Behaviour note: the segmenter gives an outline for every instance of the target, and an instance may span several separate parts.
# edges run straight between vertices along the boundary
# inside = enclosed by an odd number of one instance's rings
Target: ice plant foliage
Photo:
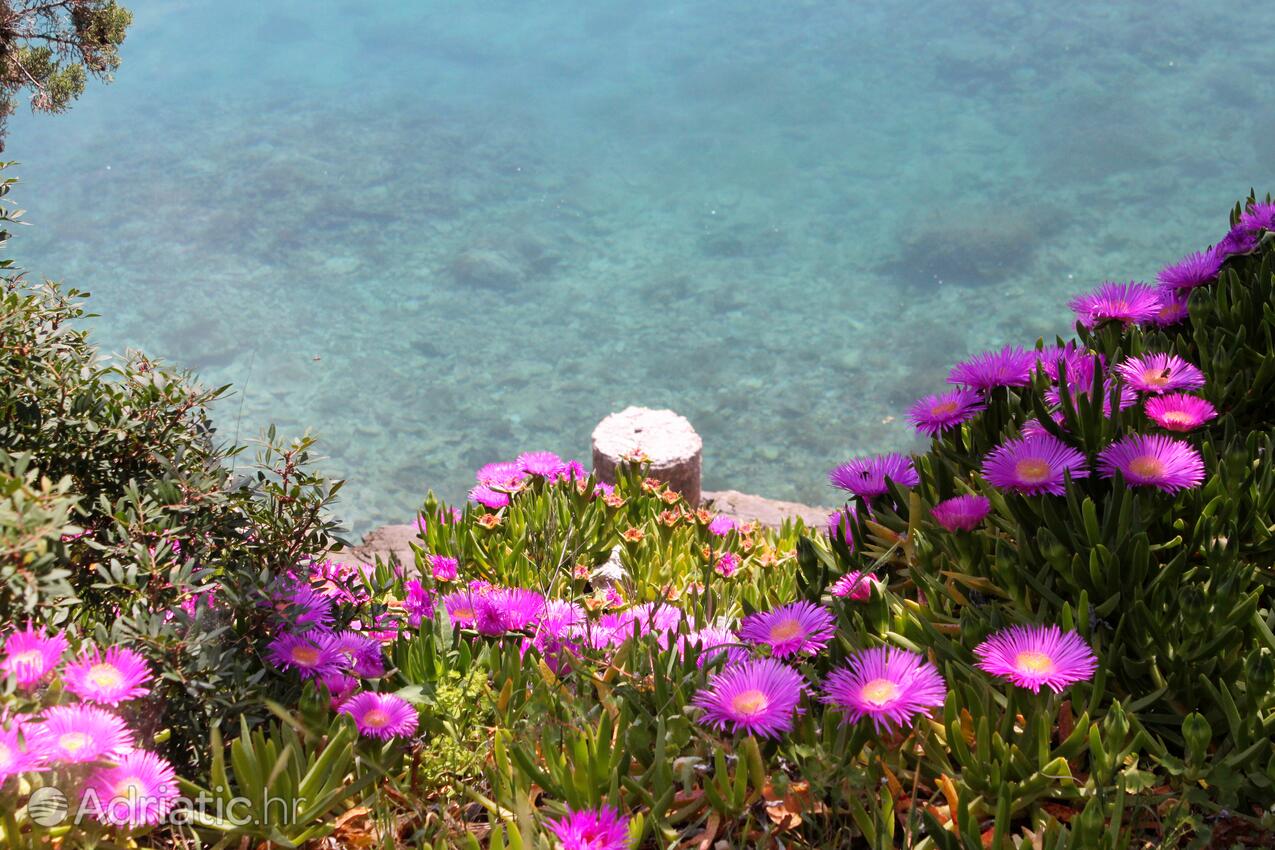
[[[970,389],[958,388],[945,393],[929,395],[915,402],[909,410],[908,417],[914,424],[917,431],[931,437],[952,429],[969,420],[986,407],[982,395]]]
[[[940,673],[920,655],[894,647],[877,647],[856,653],[849,658],[847,666],[836,669],[828,677],[824,685],[823,701],[840,709],[846,722],[854,723],[867,717],[877,729],[900,729],[910,726],[918,716],[928,715],[945,701],[946,685]]]
[[[1091,678],[1097,666],[1097,659],[1089,645],[1074,631],[1063,632],[1057,625],[1044,626],[1014,626],[994,634],[975,648],[974,652],[978,659],[977,666],[992,675],[1006,679],[1017,686],[1038,692],[1043,685],[1058,693],[1071,684]]]
[[[1132,434],[1107,447],[1100,453],[1098,463],[1100,475],[1105,478],[1113,478],[1118,471],[1129,485],[1153,487],[1165,493],[1172,493],[1200,486],[1204,479],[1204,464],[1200,453],[1188,442],[1162,435],[1150,435]]]
[[[968,531],[978,526],[989,513],[991,508],[989,499],[981,495],[967,494],[942,501],[931,509],[931,515],[942,527],[951,532],[959,531]]]
[[[1164,429],[1179,432],[1188,432],[1196,429],[1217,417],[1218,413],[1212,404],[1204,399],[1184,393],[1171,393],[1149,397],[1145,403],[1144,410],[1149,419]]]
[[[821,650],[833,636],[835,619],[829,610],[806,601],[799,601],[765,612],[757,612],[746,617],[741,624],[739,634],[742,639],[755,644],[769,647],[772,656],[781,658],[797,654],[814,654]]]
[[[1063,495],[1065,491],[1065,476],[1069,474],[1072,479],[1086,478],[1089,474],[1084,455],[1050,434],[1044,433],[1006,441],[996,448],[984,459],[982,471],[984,478],[994,486],[1026,495]]]
[[[1158,353],[1126,360],[1116,367],[1116,371],[1128,385],[1141,392],[1159,394],[1177,390],[1193,390],[1204,386],[1205,378],[1199,369],[1176,355]]]
[[[805,681],[799,672],[774,658],[751,660],[732,665],[710,679],[707,688],[697,693],[692,703],[705,711],[699,722],[715,728],[739,734],[749,734],[765,737],[777,737],[791,730],[794,715],[805,689]]]
[[[66,667],[63,678],[66,689],[87,701],[113,706],[145,695],[149,691],[144,685],[151,677],[149,666],[139,654],[129,649],[118,647],[110,647],[103,654],[95,645]]]
[[[604,805],[597,809],[574,810],[567,808],[565,816],[556,820],[549,820],[546,825],[558,840],[562,850],[628,850],[628,818],[611,806]]]
[[[887,479],[902,487],[911,487],[920,482],[910,457],[895,452],[878,456],[855,458],[834,468],[829,474],[829,480],[835,486],[865,499],[870,499],[888,493]]]

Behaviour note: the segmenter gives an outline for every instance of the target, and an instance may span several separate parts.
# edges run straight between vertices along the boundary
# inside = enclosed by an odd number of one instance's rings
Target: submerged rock
[[[490,249],[470,249],[462,251],[453,258],[448,265],[447,272],[453,282],[462,287],[496,290],[510,290],[516,288],[524,281],[526,274],[522,264],[515,261],[503,253]]]

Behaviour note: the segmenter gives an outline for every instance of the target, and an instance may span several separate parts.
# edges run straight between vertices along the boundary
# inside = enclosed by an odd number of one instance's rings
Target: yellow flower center
[[[117,784],[114,788],[114,793],[117,798],[130,799],[140,798],[147,789],[145,785],[136,777],[128,777]]]
[[[898,698],[900,691],[898,685],[893,681],[883,678],[879,678],[870,681],[863,686],[860,695],[862,699],[878,707],[883,706]]]
[[[1189,427],[1194,424],[1193,418],[1187,413],[1180,411],[1171,411],[1164,414],[1163,418],[1168,425],[1174,426]]]
[[[455,609],[452,615],[452,620],[467,619],[471,619],[475,617],[474,610],[469,607],[462,607]]]
[[[1039,458],[1025,458],[1016,463],[1015,470],[1018,477],[1021,481],[1034,484],[1044,482],[1051,477],[1052,469],[1046,460]]]
[[[1170,377],[1170,371],[1167,369],[1147,369],[1142,373],[1141,378],[1146,385],[1154,387],[1163,387],[1168,384]]]
[[[754,715],[762,712],[770,705],[767,697],[761,690],[751,689],[740,693],[734,696],[731,702],[733,710],[739,715]]]
[[[123,683],[123,677],[120,671],[112,665],[103,663],[92,666],[87,675],[88,681],[96,687],[104,689],[111,689],[120,687]]]
[[[375,728],[381,728],[387,726],[390,720],[388,713],[380,709],[372,709],[362,716],[364,725]]]
[[[1015,658],[1015,666],[1021,671],[1029,673],[1048,673],[1053,671],[1055,666],[1052,658],[1043,652],[1028,650],[1019,653]]]
[[[958,410],[958,406],[956,402],[950,401],[946,401],[934,405],[931,409],[931,415],[938,416],[952,414]]]
[[[787,641],[799,636],[803,632],[800,622],[795,619],[787,619],[773,625],[770,630],[770,637],[772,641]]]
[[[307,646],[299,646],[293,648],[291,652],[292,659],[300,666],[312,666],[317,664],[320,658],[320,652],[318,648]]]
[[[13,751],[14,750],[0,742],[0,769],[6,768],[8,766],[15,760]]]
[[[62,735],[58,740],[58,744],[61,749],[70,753],[75,753],[89,745],[90,739],[86,734],[79,732],[70,732]]]
[[[1140,456],[1130,461],[1129,465],[1130,471],[1142,478],[1155,478],[1161,476],[1164,472],[1164,462],[1155,456]]]

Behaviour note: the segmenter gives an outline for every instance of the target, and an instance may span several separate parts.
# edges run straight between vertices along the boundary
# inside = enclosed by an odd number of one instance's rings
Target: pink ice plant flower
[[[0,787],[8,777],[30,772],[42,771],[46,769],[46,737],[41,724],[28,724],[11,718],[6,725],[0,724]]]
[[[595,809],[574,810],[568,807],[565,816],[560,819],[546,821],[546,826],[554,834],[563,850],[627,850],[629,842],[628,819],[616,809],[607,804]]]
[[[986,497],[974,494],[966,494],[942,501],[931,509],[931,514],[936,521],[949,532],[968,531],[978,526],[990,512],[991,508],[990,500]]]
[[[47,758],[54,763],[79,764],[120,757],[133,750],[133,740],[123,720],[115,714],[89,704],[53,706],[45,712],[42,735]]]
[[[458,559],[438,554],[429,555],[432,575],[435,581],[448,582],[456,580],[458,573]]]
[[[45,631],[29,624],[24,630],[10,634],[4,644],[3,660],[0,660],[0,670],[14,679],[18,687],[29,688],[39,683],[56,670],[68,645],[65,637],[61,634],[48,635]]]
[[[1151,353],[1139,357],[1127,359],[1116,367],[1117,372],[1129,386],[1139,391],[1154,394],[1163,394],[1170,391],[1199,389],[1205,385],[1205,377],[1199,368],[1175,355],[1162,353]]]
[[[696,694],[691,703],[705,711],[699,722],[716,729],[771,738],[777,737],[791,730],[795,713],[807,684],[799,672],[774,658],[765,658],[745,661],[728,667],[710,678],[707,687]]]
[[[865,601],[870,598],[872,588],[876,582],[876,577],[873,573],[865,571],[852,571],[841,576],[829,587],[829,591],[832,596],[840,598],[847,598],[854,601]]]
[[[956,428],[973,418],[987,406],[981,394],[971,389],[959,387],[945,393],[928,395],[918,400],[909,408],[908,417],[913,423],[917,431],[931,437]]]
[[[553,452],[543,451],[522,453],[516,460],[517,467],[523,473],[542,478],[556,479],[562,472],[565,465],[561,457]]]
[[[1198,450],[1188,442],[1163,435],[1132,434],[1107,447],[1100,453],[1098,464],[1100,476],[1111,479],[1118,471],[1129,485],[1153,487],[1165,493],[1172,494],[1184,489],[1192,489],[1200,486],[1205,478],[1204,462]]]
[[[88,777],[82,799],[82,807],[101,823],[131,829],[157,825],[171,811],[179,796],[177,777],[171,764],[154,753],[135,749],[120,758],[116,764],[94,770]]]
[[[1148,418],[1163,429],[1179,432],[1188,432],[1196,429],[1217,417],[1218,413],[1212,404],[1205,399],[1183,393],[1172,393],[1163,395],[1149,397],[1145,403],[1144,410]]]
[[[987,673],[1006,679],[1017,686],[1037,693],[1044,685],[1058,694],[1070,684],[1091,679],[1097,666],[1097,658],[1089,646],[1075,631],[1063,632],[1057,625],[1041,626],[1019,625],[996,632],[973,650],[978,659],[977,666]]]
[[[1050,494],[1062,496],[1065,492],[1065,475],[1069,473],[1073,480],[1089,476],[1085,455],[1050,434],[1043,433],[1006,441],[989,453],[984,460],[982,470],[983,477],[994,486],[1028,495]]]
[[[950,372],[946,382],[982,391],[989,391],[995,388],[1025,386],[1030,383],[1032,374],[1036,364],[1036,353],[1017,347],[1007,347],[1001,350],[981,353],[957,364]]]
[[[1124,283],[1104,282],[1095,291],[1073,298],[1068,305],[1075,313],[1079,322],[1090,329],[1106,321],[1116,321],[1129,325],[1150,322],[1155,318],[1161,307],[1161,293],[1156,287],[1135,281]]]
[[[827,608],[802,600],[767,611],[754,613],[744,618],[740,625],[739,634],[742,639],[754,644],[768,646],[772,656],[779,658],[800,654],[814,654],[822,650],[835,633],[835,617]]]
[[[880,496],[888,492],[887,481],[892,481],[899,487],[914,487],[920,482],[911,457],[897,453],[889,453],[884,455],[855,458],[840,465],[829,472],[829,480],[834,486],[852,493],[864,499]]]
[[[738,522],[733,518],[725,514],[717,514],[708,525],[708,530],[713,534],[717,536],[725,536],[731,531],[736,530],[739,526]]]
[[[145,685],[152,677],[150,667],[142,656],[133,650],[121,647],[110,647],[103,654],[96,646],[92,646],[77,659],[66,666],[63,676],[64,685],[67,690],[86,701],[113,706],[146,695],[149,691]]]
[[[397,695],[368,692],[363,692],[351,697],[342,705],[341,712],[352,716],[361,735],[384,740],[396,737],[410,737],[415,733],[419,720],[419,713],[413,705]]]
[[[910,726],[917,717],[930,715],[935,708],[943,705],[946,697],[946,685],[939,671],[920,655],[895,647],[878,647],[858,652],[849,657],[847,666],[836,669],[826,679],[822,701],[835,706],[843,712],[845,722],[854,723],[866,718],[880,731],[884,729],[900,729]]]
[[[267,657],[277,667],[294,670],[304,679],[318,678],[328,673],[340,671],[344,658],[334,645],[334,638],[329,634],[312,631],[304,634],[285,633],[275,638],[268,646]]]

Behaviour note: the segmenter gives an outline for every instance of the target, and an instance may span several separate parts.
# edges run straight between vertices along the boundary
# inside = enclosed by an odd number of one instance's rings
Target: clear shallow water
[[[459,501],[481,462],[540,447],[587,458],[589,432],[601,417],[630,403],[674,407],[705,436],[705,485],[828,503],[825,469],[851,455],[917,446],[902,413],[914,397],[939,387],[951,362],[984,348],[1068,331],[1067,296],[1106,278],[1151,277],[1160,265],[1218,238],[1228,206],[1251,187],[1275,188],[1275,56],[1252,36],[1275,28],[1275,8],[1247,4],[1242,19],[1206,2],[753,2],[361,2],[132,0],[135,19],[116,84],[92,87],[67,116],[12,118],[6,158],[21,160],[19,200],[33,224],[12,245],[27,269],[94,292],[98,341],[109,350],[138,347],[196,369],[208,383],[234,382],[239,392],[216,412],[223,434],[251,435],[273,420],[285,434],[317,429],[333,475],[349,476],[343,512],[355,529],[407,518],[427,488]]]

